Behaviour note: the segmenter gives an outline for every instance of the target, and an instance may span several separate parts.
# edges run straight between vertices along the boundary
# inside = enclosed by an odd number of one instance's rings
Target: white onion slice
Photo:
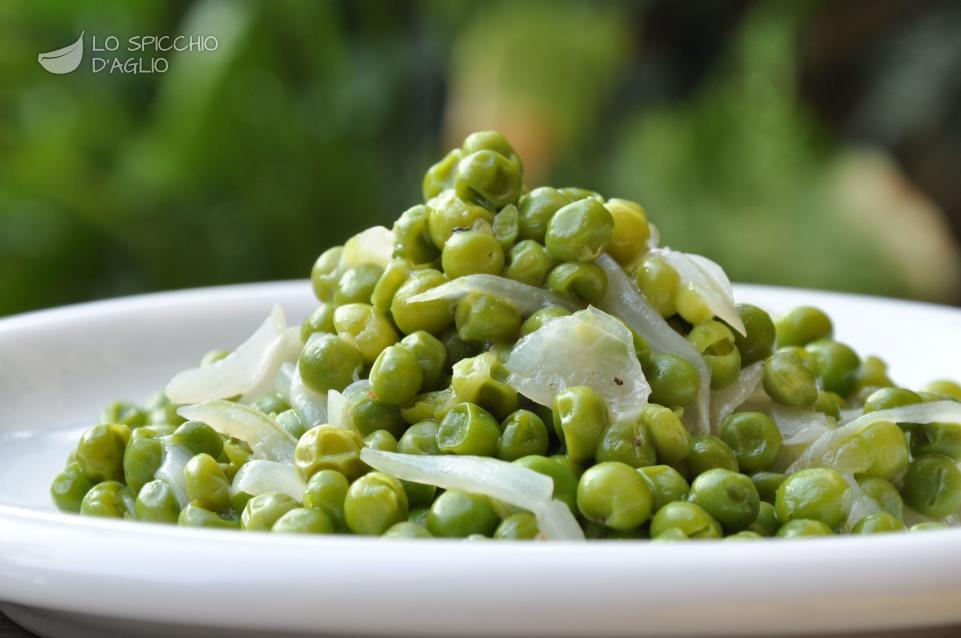
[[[255,496],[269,492],[280,492],[290,496],[299,502],[303,502],[305,483],[296,469],[291,465],[264,460],[250,460],[240,468],[234,478],[231,489],[235,493],[241,492]]]
[[[682,284],[690,287],[698,293],[716,317],[722,319],[742,335],[746,335],[746,329],[740,316],[737,312],[731,283],[725,272],[716,262],[697,254],[685,253],[665,247],[652,250],[651,254],[659,257],[674,268],[681,280]]]
[[[754,394],[762,379],[764,362],[760,361],[744,368],[740,371],[738,377],[734,383],[727,387],[711,393],[711,421],[714,431],[719,430],[723,421]]]
[[[328,396],[314,391],[305,385],[300,374],[298,364],[295,368],[291,378],[289,402],[291,406],[302,420],[306,428],[308,429],[327,422],[328,406]]]
[[[364,447],[361,451],[361,459],[371,467],[403,480],[484,495],[534,513],[541,532],[547,538],[558,540],[575,540],[583,538],[583,534],[566,504],[562,509],[552,504],[553,479],[522,466],[493,458],[472,456],[434,456],[399,454]]]
[[[846,529],[851,530],[861,520],[865,517],[880,511],[878,503],[864,492],[856,480],[853,474],[849,473],[843,473],[842,475],[849,485],[850,489],[850,501],[849,514],[846,523]]]
[[[196,405],[184,406],[178,409],[178,414],[187,419],[202,421],[221,434],[246,441],[258,458],[291,464],[297,440],[266,415],[250,406],[226,401],[212,401]]]
[[[367,229],[349,239],[344,245],[340,258],[339,267],[341,271],[365,264],[372,264],[385,269],[392,256],[394,247],[394,235],[392,231],[382,226],[376,226]]]
[[[605,400],[614,421],[634,421],[639,415],[651,392],[635,352],[632,334],[620,320],[594,307],[590,307],[571,315],[555,319],[521,339],[516,343],[506,364],[511,373],[509,383],[523,395],[542,405],[551,406],[557,393],[568,386],[590,386]]]
[[[184,471],[186,464],[193,458],[193,453],[185,446],[164,442],[161,464],[155,474],[155,478],[164,480],[169,484],[181,508],[185,507],[188,503],[188,499]]]
[[[290,401],[290,390],[292,379],[296,369],[296,364],[292,362],[285,362],[280,367],[275,378],[275,391],[289,403]]]
[[[406,302],[415,304],[443,299],[452,301],[458,300],[471,293],[478,293],[494,296],[509,303],[522,314],[527,315],[547,306],[559,306],[573,311],[583,308],[582,304],[567,296],[495,275],[475,274],[460,277],[409,298]]]
[[[245,394],[256,387],[270,373],[275,373],[280,364],[277,359],[286,354],[286,334],[287,326],[283,311],[275,305],[270,315],[251,336],[226,357],[210,365],[186,370],[175,375],[167,385],[165,393],[171,402],[179,404],[197,403]]]
[[[279,392],[277,381],[281,367],[295,363],[303,345],[300,335],[300,327],[291,325],[285,332],[278,347],[264,371],[260,381],[256,386],[245,392],[241,398],[242,403],[251,400],[272,392]]]
[[[331,425],[344,429],[351,429],[347,421],[347,416],[346,411],[347,407],[346,400],[346,395],[332,389],[328,391],[327,400],[327,417],[326,422]]]
[[[698,393],[693,403],[685,409],[685,421],[689,427],[700,433],[710,433],[710,371],[705,361],[690,342],[673,330],[661,316],[645,299],[613,258],[604,253],[595,261],[607,273],[608,283],[607,292],[600,305],[601,309],[623,321],[643,338],[655,352],[672,354],[686,360],[696,367],[699,377]]]

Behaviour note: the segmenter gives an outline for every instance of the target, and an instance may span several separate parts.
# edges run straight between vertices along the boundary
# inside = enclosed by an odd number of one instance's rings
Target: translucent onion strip
[[[296,469],[291,465],[264,460],[250,460],[241,467],[237,472],[232,483],[232,492],[237,493],[244,493],[255,496],[268,492],[278,492],[286,494],[302,503],[305,487],[305,483]]]
[[[168,443],[164,443],[162,455],[161,464],[155,474],[155,478],[164,480],[168,483],[182,510],[188,503],[188,499],[184,471],[186,464],[193,458],[193,453],[185,446]]]
[[[657,256],[673,267],[680,277],[682,284],[691,288],[702,298],[716,317],[722,319],[743,336],[747,333],[742,320],[736,309],[732,284],[723,269],[715,262],[701,255],[685,253],[665,247],[652,250],[652,254]]]
[[[711,423],[715,432],[719,430],[721,425],[726,418],[749,399],[755,393],[762,379],[764,362],[759,361],[741,370],[735,382],[727,387],[711,393]]]
[[[289,403],[301,418],[304,424],[308,429],[327,422],[328,412],[328,396],[314,391],[306,386],[300,374],[298,363],[291,377],[289,395]]]
[[[266,415],[252,407],[227,401],[212,401],[196,405],[184,406],[178,409],[178,414],[186,419],[204,422],[218,432],[224,435],[241,439],[248,443],[257,458],[292,464],[294,449],[298,441]]]
[[[494,296],[508,302],[522,314],[528,315],[543,307],[554,305],[573,311],[584,307],[570,297],[495,275],[475,274],[463,276],[409,298],[408,303],[421,303],[441,299],[458,300],[471,293],[479,293]]]

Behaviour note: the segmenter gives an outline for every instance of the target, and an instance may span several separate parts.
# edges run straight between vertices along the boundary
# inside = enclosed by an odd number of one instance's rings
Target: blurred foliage
[[[891,224],[881,209],[875,217],[852,214],[838,183],[848,152],[800,106],[795,85],[795,41],[809,14],[792,3],[707,3],[696,19],[701,47],[661,26],[665,18],[687,20],[668,2],[324,2],[225,0],[63,3],[57,0],[9,0],[0,6],[0,114],[0,314],[106,296],[180,287],[305,276],[316,254],[369,224],[387,224],[419,197],[420,174],[449,145],[474,128],[501,127],[523,153],[530,182],[582,184],[643,202],[671,245],[703,252],[726,264],[735,279],[943,299],[958,294],[957,250],[936,219],[919,240],[937,244],[935,273],[922,258],[910,277],[887,240],[864,226]],[[74,40],[82,30],[89,35],[215,34],[221,42],[217,52],[170,54],[170,71],[161,75],[93,75],[87,63],[70,76],[49,75],[35,63],[37,54]],[[918,208],[910,197],[901,209]]]

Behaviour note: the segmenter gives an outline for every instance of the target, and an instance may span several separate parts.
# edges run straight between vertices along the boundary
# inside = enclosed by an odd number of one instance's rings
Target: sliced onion
[[[509,383],[521,394],[542,405],[551,406],[557,393],[568,386],[590,386],[605,400],[614,421],[633,421],[638,417],[651,392],[635,352],[632,334],[620,320],[594,307],[590,307],[571,315],[555,319],[521,339],[515,345],[506,364],[511,373]]]
[[[187,447],[167,442],[163,447],[161,465],[155,473],[155,478],[164,480],[169,484],[181,508],[185,507],[188,503],[188,499],[184,471],[186,464],[193,458],[193,454]]]
[[[846,523],[846,529],[851,530],[861,520],[865,517],[880,511],[878,503],[864,492],[854,477],[852,473],[843,473],[842,475],[849,485],[850,489],[850,497],[851,501],[849,510],[849,514]]]
[[[654,308],[645,299],[613,258],[604,253],[595,261],[607,273],[608,283],[607,292],[600,305],[601,309],[623,321],[643,338],[655,352],[672,354],[686,360],[696,367],[699,377],[698,393],[693,403],[685,409],[685,420],[689,428],[701,433],[710,433],[710,371],[703,358],[689,341],[673,330]]]
[[[178,414],[186,419],[202,421],[223,435],[241,439],[248,443],[257,458],[291,464],[297,440],[263,413],[250,406],[226,401],[211,401],[197,405],[185,406],[178,409]]]
[[[585,539],[583,531],[567,504],[557,499],[554,499],[533,511],[537,520],[540,535],[549,540],[564,540],[579,541]]]
[[[299,416],[307,429],[326,423],[328,410],[327,402],[328,396],[314,391],[305,385],[300,374],[298,363],[291,378],[289,403]]]
[[[367,229],[349,239],[344,245],[340,258],[339,267],[342,271],[347,269],[366,264],[371,264],[385,269],[392,256],[394,247],[394,235],[392,231],[382,226],[376,226]]]
[[[277,350],[271,358],[270,362],[266,367],[259,383],[254,387],[244,393],[240,400],[245,402],[272,392],[279,392],[277,381],[281,366],[290,365],[296,361],[303,344],[300,337],[300,327],[292,326],[285,331]]]
[[[292,466],[287,464],[264,460],[250,460],[242,466],[237,472],[232,483],[232,491],[236,493],[245,493],[254,496],[269,492],[278,492],[286,494],[302,503],[305,487],[305,483],[296,469]]]
[[[741,370],[735,382],[728,387],[711,393],[711,421],[714,431],[719,430],[723,421],[754,394],[762,379],[764,362],[759,361]]]
[[[460,277],[409,298],[406,302],[416,304],[440,299],[451,300],[458,300],[471,293],[478,293],[494,296],[509,303],[522,314],[527,315],[547,306],[559,306],[573,311],[584,307],[570,297],[525,284],[501,276],[482,274],[475,274]]]
[[[210,365],[187,370],[175,375],[167,385],[165,392],[171,402],[179,404],[197,403],[245,394],[258,386],[265,377],[276,372],[280,364],[278,360],[287,354],[286,321],[282,309],[275,305],[270,315],[251,336],[226,357]]]
[[[722,268],[716,262],[697,254],[685,253],[664,247],[651,250],[652,254],[657,256],[673,267],[680,277],[682,284],[688,286],[698,293],[716,317],[721,318],[743,336],[747,333],[742,320],[736,309],[731,282]]]
[[[826,433],[833,430],[835,425],[832,420],[823,413],[807,410],[782,406],[773,403],[763,408],[770,413],[782,435],[782,443],[780,453],[775,466],[776,470],[783,471],[794,464],[816,440]]]
[[[346,401],[346,395],[332,389],[328,391],[327,400],[327,416],[326,423],[344,429],[351,429],[347,421],[347,417],[346,410],[347,406]]]
[[[277,393],[289,403],[290,401],[290,388],[293,376],[296,369],[296,364],[291,362],[284,362],[278,370],[275,380],[275,388]]]

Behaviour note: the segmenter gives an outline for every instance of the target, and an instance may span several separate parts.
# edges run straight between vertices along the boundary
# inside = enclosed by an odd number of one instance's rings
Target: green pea
[[[320,332],[334,332],[333,320],[333,316],[336,306],[332,303],[324,303],[322,302],[304,321],[301,325],[300,335],[302,341],[306,342],[312,334]]]
[[[549,220],[545,236],[545,245],[550,255],[558,261],[583,262],[591,262],[605,250],[613,232],[614,222],[612,215],[602,204],[592,199],[583,199],[566,205],[559,209]]]
[[[509,251],[517,239],[519,230],[519,214],[516,205],[512,204],[508,204],[497,213],[491,226],[491,230],[505,251]]]
[[[437,455],[441,453],[437,445],[437,434],[439,423],[433,420],[425,420],[410,426],[404,433],[398,443],[398,452],[404,454]]]
[[[345,404],[345,420],[347,425],[355,430],[362,436],[366,436],[375,431],[384,430],[396,437],[401,435],[406,427],[401,411],[397,406],[390,405],[371,396],[371,392],[365,391],[355,391],[347,394]]]
[[[551,478],[554,484],[553,493],[553,498],[560,500],[569,506],[572,512],[576,512],[576,499],[579,476],[573,469],[574,463],[563,463],[556,457],[548,457],[537,455],[531,455],[518,459],[515,463]]]
[[[436,389],[440,384],[447,360],[447,352],[443,343],[435,337],[424,331],[417,331],[403,338],[399,344],[414,355],[420,368],[423,388],[430,390]]]
[[[640,205],[632,201],[614,198],[607,201],[604,206],[611,214],[614,226],[606,251],[622,266],[627,266],[634,263],[647,249],[647,244],[650,237],[650,229],[645,211]]]
[[[690,487],[688,483],[677,470],[667,465],[650,465],[636,470],[645,481],[649,490],[654,498],[653,511],[658,511],[669,503],[676,501],[682,501],[688,498]]]
[[[930,521],[932,522],[923,522],[912,525],[909,530],[913,532],[920,531],[925,531],[949,529],[949,526],[943,523]]]
[[[516,410],[519,402],[517,391],[507,383],[509,372],[504,365],[492,353],[488,352],[471,358],[464,359],[455,364],[452,371],[451,386],[459,400],[476,404],[489,411],[499,418],[505,418]]]
[[[196,454],[187,464],[184,470],[187,495],[189,500],[211,511],[222,512],[230,507],[230,483],[220,466],[214,458],[206,454]]]
[[[942,518],[957,511],[961,506],[961,471],[953,460],[943,455],[932,454],[917,458],[911,463],[904,476],[901,493],[906,504],[923,515],[935,518]]]
[[[384,349],[376,359],[370,371],[369,376],[371,390],[377,399],[390,405],[400,405],[405,404],[412,400],[420,390],[423,380],[421,368],[417,359],[411,351],[401,346],[394,345]]]
[[[666,528],[658,537],[652,537],[652,542],[658,543],[684,541],[690,540],[686,533],[683,532],[679,527]]]
[[[504,251],[499,241],[491,233],[478,230],[457,231],[450,237],[444,246],[442,253],[442,265],[445,273],[450,279],[473,274],[499,274],[503,269],[505,261]]]
[[[517,156],[513,148],[503,134],[494,130],[480,131],[472,133],[465,138],[463,145],[464,152],[468,154],[483,150],[488,150],[496,152],[512,160],[516,160]]]
[[[459,161],[454,182],[455,189],[459,197],[467,201],[474,202],[491,209],[498,209],[512,203],[516,203],[520,194],[522,176],[520,164],[495,151],[485,149],[468,154]]]
[[[304,479],[308,480],[316,473],[322,470],[331,469],[339,471],[349,479],[353,479],[361,475],[365,469],[359,454],[363,446],[363,441],[357,432],[326,424],[317,426],[307,431],[297,443],[294,454],[294,464]]]
[[[311,534],[329,534],[334,533],[334,528],[332,523],[325,513],[317,509],[301,508],[295,508],[288,511],[278,518],[271,528],[271,532],[280,533]]]
[[[833,530],[838,528],[846,521],[850,509],[852,496],[850,487],[841,474],[834,470],[825,468],[810,468],[795,473],[786,478],[777,491],[775,506],[780,521],[786,522],[798,519],[809,519],[821,522]]]
[[[376,311],[369,304],[353,303],[338,307],[334,314],[334,324],[338,335],[355,346],[364,364],[371,366],[381,351],[399,340],[399,335],[389,319]],[[351,358],[348,362],[352,366],[355,359]]]
[[[363,264],[349,269],[341,275],[334,293],[334,301],[337,306],[354,303],[369,303],[374,289],[383,274],[383,269],[373,264]]]
[[[513,341],[517,338],[522,320],[520,314],[510,303],[490,295],[473,293],[464,297],[456,304],[455,323],[459,337],[468,342],[500,342]]]
[[[863,475],[891,479],[902,474],[908,465],[910,454],[908,442],[902,430],[892,422],[882,421],[870,424],[859,431],[859,435],[866,445],[866,449],[870,451],[871,465],[862,472]]]
[[[819,391],[817,398],[813,407],[815,411],[820,412],[837,420],[841,419],[841,411],[845,406],[845,400],[837,394],[832,392]]]
[[[543,421],[535,414],[527,410],[517,410],[509,415],[501,425],[502,433],[498,443],[496,456],[502,460],[513,461],[526,456],[546,454],[549,444],[549,434]]]
[[[499,424],[491,414],[476,404],[465,402],[454,406],[444,418],[437,430],[437,446],[441,453],[448,454],[486,456],[494,456],[498,447],[500,436]]]
[[[306,426],[295,409],[288,409],[276,415],[274,419],[278,425],[282,427],[287,432],[296,439],[299,439],[302,434],[306,431]]]
[[[549,272],[555,264],[553,260],[543,245],[532,239],[526,239],[516,244],[510,249],[509,262],[505,270],[504,275],[509,278],[528,285],[542,287]]]
[[[339,269],[340,258],[343,250],[340,245],[327,250],[318,257],[311,270],[311,281],[314,293],[318,300],[322,302],[332,301],[340,274]]]
[[[149,408],[147,414],[147,424],[151,426],[168,425],[175,426],[183,423],[186,420],[176,412],[180,406],[170,402],[161,392],[160,394],[164,401],[154,403],[154,407]],[[148,426],[138,426],[132,433],[140,429]]]
[[[538,187],[521,197],[518,204],[519,220],[519,238],[528,239],[543,243],[545,238],[548,223],[557,211],[572,201],[552,187]]]
[[[388,430],[376,430],[365,436],[363,442],[365,447],[390,452],[396,452],[398,443],[397,439]]]
[[[823,339],[829,339],[833,334],[833,325],[830,319],[824,312],[817,308],[808,306],[802,306],[793,309],[777,323],[777,346],[804,346],[812,342]]]
[[[903,501],[901,496],[896,487],[889,481],[881,478],[873,477],[858,477],[857,481],[862,491],[877,504],[881,511],[889,513],[899,519],[903,519]]]
[[[346,523],[344,515],[344,504],[349,486],[349,481],[343,474],[335,470],[326,469],[316,472],[307,482],[303,497],[303,503],[305,507],[323,512],[331,522],[335,529],[342,530],[346,529]]]
[[[768,537],[775,536],[780,528],[780,523],[777,518],[776,510],[773,504],[767,501],[760,501],[758,515],[755,522],[748,528],[763,537]]]
[[[78,462],[71,462],[54,479],[50,488],[51,496],[59,511],[76,513],[80,512],[82,500],[86,494],[94,485],[84,474]]]
[[[388,315],[394,295],[408,278],[411,270],[409,263],[405,259],[397,258],[391,260],[386,267],[383,274],[377,282],[370,296],[370,302],[376,312],[382,315]]]
[[[139,407],[132,403],[123,401],[117,401],[107,406],[103,411],[100,418],[100,423],[105,424],[111,423],[124,425],[131,429],[146,425],[147,421],[147,413]]]
[[[460,149],[454,149],[438,162],[429,168],[424,177],[422,185],[422,193],[425,200],[429,200],[444,191],[453,188],[458,163],[464,156],[464,151]]]
[[[669,317],[677,313],[677,309],[675,301],[681,286],[680,278],[676,270],[660,257],[648,253],[642,260],[634,271],[634,281],[636,286],[651,306],[655,308],[662,317]]]
[[[763,538],[761,535],[753,531],[748,530],[744,530],[727,536],[723,539],[726,541],[759,540]]]
[[[625,421],[612,423],[606,429],[598,445],[595,457],[596,462],[617,461],[635,468],[653,465],[657,462],[655,450],[651,437],[643,421],[639,420],[634,422]]]
[[[301,506],[298,502],[287,494],[276,492],[268,492],[253,497],[247,503],[241,515],[241,529],[248,531],[269,531],[284,514]]]
[[[539,530],[535,516],[528,512],[518,512],[505,519],[499,524],[494,533],[494,538],[500,540],[531,540],[537,538]]]
[[[172,434],[175,430],[177,426],[165,424],[151,424],[153,425],[142,426],[131,431],[131,435],[128,447],[132,441],[141,438],[162,439]]]
[[[566,446],[567,454],[573,461],[580,463],[593,459],[609,422],[609,417],[606,403],[592,388],[585,386],[572,386],[561,391],[554,397],[553,408],[554,429]]]
[[[403,419],[408,423],[413,424],[425,420],[442,420],[450,410],[454,406],[461,402],[451,387],[445,389],[421,394],[416,397],[412,405],[401,409],[400,412]]]
[[[123,459],[126,446],[130,438],[130,429],[122,424],[102,423],[89,428],[81,437],[76,450],[76,460],[86,477],[96,483],[103,481],[121,481],[123,477]]]
[[[678,315],[687,323],[696,325],[710,321],[714,318],[714,313],[701,291],[691,283],[688,283],[679,287],[675,295],[675,303]]]
[[[178,526],[197,528],[228,529],[240,529],[241,522],[232,518],[225,518],[198,505],[190,502],[180,513],[177,522]]]
[[[393,232],[395,239],[395,254],[413,264],[426,264],[435,261],[441,253],[429,238],[428,225],[430,210],[427,206],[419,204],[402,213],[393,226]]]
[[[830,536],[834,534],[833,530],[827,525],[819,520],[803,519],[795,519],[784,523],[775,535],[780,538],[797,538],[821,536]]]
[[[399,329],[408,334],[421,330],[433,334],[439,334],[452,323],[452,302],[444,299],[413,303],[409,302],[410,298],[446,283],[447,279],[439,271],[431,269],[414,270],[407,280],[395,293],[390,309],[391,316]]]
[[[776,329],[770,316],[762,309],[749,304],[739,304],[735,307],[744,325],[747,335],[735,333],[734,338],[735,345],[740,353],[742,365],[747,366],[767,358],[772,354],[776,337]]]
[[[380,535],[396,523],[406,520],[408,513],[408,503],[403,487],[397,479],[379,472],[371,472],[359,478],[350,485],[344,504],[345,519],[352,533],[366,535]]]
[[[644,372],[652,390],[649,401],[668,407],[683,407],[691,403],[697,395],[699,384],[698,370],[688,361],[673,355],[663,353],[652,356]]]
[[[171,442],[185,447],[195,454],[207,454],[215,458],[220,456],[223,450],[223,437],[207,424],[199,421],[187,421],[178,427],[171,436]],[[259,407],[255,402],[254,406],[266,414],[279,410],[271,409],[262,401]],[[284,401],[285,409],[289,408]],[[279,403],[274,405],[279,408]],[[281,397],[272,397],[278,399]]]
[[[578,187],[563,187],[558,189],[559,192],[570,199],[570,201],[578,201],[584,199],[590,199],[602,203],[605,201],[603,196],[599,193],[589,189]]]
[[[153,438],[137,436],[132,437],[124,452],[123,461],[123,474],[125,482],[134,493],[138,493],[142,486],[153,479],[156,472],[160,467],[162,462],[164,447],[161,441]]]
[[[762,471],[751,475],[752,482],[753,481],[761,499],[766,502],[773,504],[775,502],[777,489],[787,477],[786,475],[778,472]]]
[[[911,453],[915,458],[929,454],[941,454],[949,457],[956,461],[961,461],[961,431],[956,424],[930,423],[926,424],[900,424],[909,433]]]
[[[599,304],[603,299],[607,290],[607,276],[603,269],[592,263],[566,262],[558,265],[551,270],[547,278],[547,289],[570,296],[589,304]]]
[[[863,388],[872,386],[877,387],[887,387],[895,385],[888,376],[887,371],[888,366],[883,360],[875,356],[866,356],[862,362],[861,367],[858,373],[858,388]]]
[[[422,525],[407,521],[402,521],[393,525],[382,534],[382,538],[405,539],[415,539],[432,538],[430,532]]]
[[[736,381],[741,367],[740,354],[734,344],[734,334],[726,325],[716,321],[709,321],[693,327],[687,337],[688,341],[700,352],[711,371],[711,389],[720,389],[728,386]]]
[[[137,495],[135,505],[136,518],[141,521],[176,524],[180,515],[181,508],[173,491],[169,484],[163,480],[154,480],[145,484]]]
[[[720,525],[702,508],[695,503],[678,501],[669,503],[658,510],[651,521],[650,534],[652,538],[659,539],[668,535],[673,536],[678,532],[671,531],[674,530],[683,533],[684,538],[699,539],[721,538],[723,534]]]
[[[643,407],[640,417],[641,422],[645,425],[655,451],[658,460],[667,464],[675,464],[686,458],[690,450],[691,436],[675,412],[656,403],[651,403]]]
[[[738,468],[737,459],[732,449],[721,439],[715,436],[702,434],[694,437],[691,442],[691,449],[685,461],[686,466],[694,476],[715,468],[719,468],[737,472]]]
[[[853,349],[839,342],[828,340],[819,340],[806,345],[806,350],[812,354],[816,360],[823,389],[844,396],[851,394],[857,388],[858,373],[860,366],[860,358]]]
[[[223,449],[223,453],[232,465],[239,468],[249,460],[253,453],[249,445],[244,440],[233,438],[229,438],[224,441]]]
[[[299,372],[305,384],[316,392],[326,393],[330,389],[341,391],[359,375],[363,363],[359,351],[353,344],[341,337],[330,334],[323,334],[318,338],[310,340],[301,352],[299,359]]]
[[[768,415],[758,412],[736,412],[727,417],[721,426],[720,437],[733,451],[739,468],[746,473],[753,473],[766,470],[776,462],[781,451],[782,438],[779,428]]]
[[[455,490],[447,490],[437,498],[431,506],[427,519],[428,529],[433,536],[447,538],[465,538],[473,534],[489,536],[497,529],[498,518],[488,497]]]
[[[106,480],[92,486],[81,499],[80,513],[84,515],[108,518],[129,518],[133,516],[135,507],[135,501],[132,493],[128,487],[117,481],[111,480]]]
[[[907,389],[895,387],[882,387],[871,393],[865,401],[863,409],[864,413],[895,408],[910,405],[919,404],[923,402],[922,398],[916,393]]]
[[[431,209],[428,221],[428,231],[432,241],[438,249],[443,249],[446,243],[455,232],[473,228],[478,221],[482,221],[488,224],[492,223],[494,216],[492,212],[481,206],[463,200],[452,190],[446,190],[427,201],[427,206]]]
[[[902,521],[888,512],[881,511],[874,513],[863,518],[854,526],[853,533],[858,534],[870,534],[903,531],[907,528]]]
[[[717,468],[700,474],[691,485],[690,500],[700,506],[722,525],[723,529],[729,533],[746,529],[756,521],[759,511],[760,499],[756,488],[749,477],[729,470]]]
[[[593,522],[615,530],[624,531],[636,529],[650,518],[654,502],[654,497],[643,478],[630,466],[623,463],[610,461],[597,464],[585,471],[579,479],[577,491],[577,506],[582,515]]]
[[[961,384],[950,380],[942,379],[930,383],[923,388],[927,392],[956,400],[961,402]]]
[[[818,397],[817,381],[815,376],[796,353],[789,351],[777,351],[765,361],[762,382],[764,389],[773,400],[783,405],[795,407],[809,407],[814,405]]]
[[[572,313],[561,307],[557,306],[547,306],[536,311],[523,322],[520,332],[521,337],[536,331],[554,319],[562,317],[568,316]]]

